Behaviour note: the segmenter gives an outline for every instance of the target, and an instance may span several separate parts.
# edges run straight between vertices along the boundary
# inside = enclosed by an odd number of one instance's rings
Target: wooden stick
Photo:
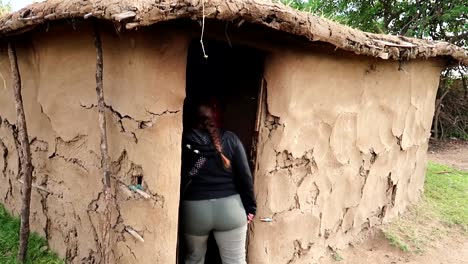
[[[19,156],[21,157],[21,169],[24,179],[24,183],[22,187],[22,198],[20,234],[19,249],[17,257],[18,263],[24,263],[26,258],[28,241],[30,229],[29,223],[31,194],[32,174],[33,168],[31,160],[31,154],[24,109],[21,91],[21,79],[18,66],[16,52],[15,48],[10,41],[8,44],[8,54],[10,62],[13,81],[13,86],[15,101],[17,119],[18,133],[20,144]]]
[[[125,184],[121,183],[120,182],[119,187],[123,194],[124,193],[127,198],[132,197],[133,197],[133,193]]]
[[[137,189],[135,191],[146,199],[150,199],[151,197],[151,195],[141,190]]]
[[[101,252],[102,256],[102,263],[107,264],[111,263],[110,256],[111,251],[110,246],[111,218],[111,204],[112,200],[110,176],[110,164],[108,151],[107,132],[106,128],[105,107],[103,84],[103,60],[102,43],[98,24],[95,19],[93,23],[96,52],[96,89],[98,104],[98,110],[101,139],[100,147],[101,151],[101,164],[103,171],[103,188],[105,200],[104,219],[102,234]]]
[[[373,41],[383,44],[387,46],[400,47],[405,47],[409,48],[416,47],[417,45],[407,42],[406,42],[399,44],[394,43],[382,40],[374,39]]]
[[[125,19],[132,18],[136,16],[136,13],[132,11],[126,11],[124,12],[112,15],[112,18],[115,20],[120,22],[121,21]]]
[[[32,183],[31,186],[32,187],[45,192],[48,193],[52,193],[49,190],[39,185]],[[21,179],[17,181],[20,182],[18,183],[24,184],[24,180],[23,182]]]
[[[138,234],[135,230],[130,227],[125,227],[125,230],[131,235],[138,240],[142,242],[144,242],[144,240],[142,236]]]
[[[20,21],[28,21],[40,19],[44,19],[43,18],[42,16],[32,16],[34,17],[19,18],[17,19]]]

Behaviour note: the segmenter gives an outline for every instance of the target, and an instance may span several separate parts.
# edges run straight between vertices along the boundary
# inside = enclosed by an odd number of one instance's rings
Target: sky
[[[5,4],[9,2],[11,4],[13,12],[20,9],[33,2],[33,0],[4,0],[1,2],[5,3]]]

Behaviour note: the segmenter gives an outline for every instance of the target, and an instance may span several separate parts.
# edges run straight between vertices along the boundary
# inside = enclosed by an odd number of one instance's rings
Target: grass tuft
[[[16,264],[16,256],[18,251],[20,222],[18,218],[12,217],[7,211],[1,203],[0,206],[0,263],[5,264]],[[31,233],[29,240],[26,264],[64,264],[63,260],[59,259],[57,255],[48,249],[46,240],[35,233]]]
[[[389,240],[389,242],[391,245],[396,247],[405,252],[409,252],[409,248],[402,238],[401,238],[396,234],[390,231],[384,231],[385,238]]]
[[[332,256],[334,260],[338,262],[344,260],[344,259],[339,253],[335,251]]]

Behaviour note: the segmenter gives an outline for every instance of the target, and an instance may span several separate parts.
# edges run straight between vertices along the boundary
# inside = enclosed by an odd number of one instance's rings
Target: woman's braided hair
[[[226,156],[223,152],[222,147],[220,136],[220,133],[215,121],[213,119],[207,118],[204,123],[204,128],[206,129],[210,136],[214,146],[220,157],[222,162],[225,169],[230,170],[231,168],[231,162]]]
[[[203,128],[207,131],[210,136],[212,142],[221,160],[223,167],[227,170],[231,170],[231,162],[223,152],[219,128],[219,110],[216,103],[214,99],[206,100],[207,99],[193,98],[187,100],[188,98],[186,100],[186,110],[188,115],[192,115],[191,121],[188,122],[193,122],[196,120],[203,125]],[[213,113],[212,117],[203,116],[199,116],[199,110],[202,106],[209,108]],[[194,125],[193,123],[190,125]]]

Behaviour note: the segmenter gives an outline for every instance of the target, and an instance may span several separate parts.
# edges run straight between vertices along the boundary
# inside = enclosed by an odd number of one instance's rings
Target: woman
[[[256,212],[256,204],[253,192],[252,178],[245,151],[241,142],[234,133],[220,130],[217,124],[219,115],[212,101],[194,100],[187,100],[184,112],[186,120],[183,136],[182,177],[181,203],[182,225],[186,249],[185,264],[203,264],[207,247],[207,240],[210,232],[213,231],[220,253],[223,264],[246,264],[245,247],[247,224],[251,222]]]

